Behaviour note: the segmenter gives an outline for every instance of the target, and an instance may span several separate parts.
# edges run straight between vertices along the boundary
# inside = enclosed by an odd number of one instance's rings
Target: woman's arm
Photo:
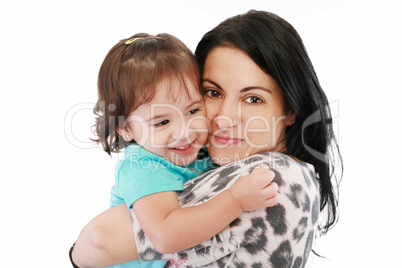
[[[250,211],[275,205],[278,199],[277,194],[278,187],[275,183],[271,183],[274,177],[274,173],[263,167],[258,167],[249,175],[243,177],[236,181],[233,186],[226,190],[207,202],[198,206],[185,208],[181,208],[175,192],[165,192],[153,194],[139,199],[133,205],[133,209],[137,218],[145,233],[149,237],[156,249],[162,253],[167,254],[180,251],[196,245],[208,239],[216,234],[223,229],[245,211]]]
[[[137,260],[138,256],[133,233],[130,215],[126,204],[122,204],[109,209],[96,217],[87,224],[81,232],[77,240],[72,254],[72,258],[75,264],[80,268],[93,267],[101,267],[110,266],[131,261]]]

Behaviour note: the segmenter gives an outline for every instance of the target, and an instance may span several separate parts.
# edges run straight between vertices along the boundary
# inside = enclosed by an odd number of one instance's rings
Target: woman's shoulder
[[[302,172],[306,176],[311,178],[315,178],[315,170],[314,166],[308,163],[283,153],[275,152],[262,152],[250,156],[246,158],[235,161],[225,166],[222,166],[218,169],[245,170],[251,172],[257,164],[264,163],[271,169],[275,171],[282,172],[288,172],[298,173]]]
[[[251,259],[262,267],[271,267],[271,262],[277,260],[279,264],[283,264],[283,256],[292,256],[289,262],[293,262],[293,256],[296,263],[304,263],[308,258],[315,232],[319,213],[319,192],[316,181],[314,169],[310,164],[300,161],[282,153],[270,152],[263,152],[222,166],[203,175],[185,185],[184,191],[180,193],[179,200],[183,206],[197,205],[197,202],[204,203],[232,185],[240,177],[248,174],[260,163],[266,163],[275,174],[274,182],[279,185],[279,201],[275,206],[264,209],[244,213],[230,225],[227,237],[230,237],[230,244],[242,246],[234,249],[235,253],[224,256],[223,262],[232,258]],[[222,242],[222,247],[213,245],[222,253],[227,245]],[[226,235],[222,234],[215,241],[224,241]]]
[[[300,160],[293,156],[278,152],[262,152],[255,154],[244,159],[241,161],[249,162],[262,161],[268,164],[270,164],[280,168],[287,168],[294,164],[314,170],[314,167],[310,164],[306,162]]]
[[[282,190],[283,192],[288,191],[297,191],[294,189],[303,189],[311,195],[315,195],[318,191],[318,184],[314,166],[308,163],[301,161],[283,153],[273,152],[265,152],[251,156],[249,161],[253,161],[255,162],[258,158],[258,163],[262,162],[268,165],[269,168],[274,171],[275,175],[275,181]]]

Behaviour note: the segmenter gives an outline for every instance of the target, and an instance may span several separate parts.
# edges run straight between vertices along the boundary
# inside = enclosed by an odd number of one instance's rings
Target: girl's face
[[[202,81],[204,95],[206,114],[211,124],[211,133],[208,139],[208,151],[215,162],[221,165],[252,155],[259,152],[270,151],[282,152],[286,149],[283,141],[286,126],[290,125],[295,117],[294,111],[286,111],[283,94],[275,80],[264,72],[244,53],[236,48],[224,47],[218,47],[210,51],[206,59]]]
[[[140,106],[130,114],[128,121],[124,130],[119,132],[122,137],[128,141],[134,139],[140,146],[149,151],[166,159],[174,164],[183,166],[189,164],[195,160],[200,149],[206,142],[208,134],[208,126],[204,111],[204,104],[203,99],[197,88],[193,87],[188,83],[191,99],[188,97],[179,81],[169,79],[161,82],[156,89],[156,93],[151,102]],[[171,86],[174,90],[169,90]]]

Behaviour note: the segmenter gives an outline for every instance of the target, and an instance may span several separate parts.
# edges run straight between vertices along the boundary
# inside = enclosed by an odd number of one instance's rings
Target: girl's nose
[[[179,140],[184,139],[188,132],[188,130],[186,130],[186,124],[185,120],[181,120],[181,122],[175,126],[171,126],[173,127],[172,134],[172,138],[176,140]]]
[[[190,122],[184,118],[183,117],[181,121],[180,119],[180,123],[175,126],[173,126],[172,134],[172,138],[177,141],[184,141],[182,140],[190,141],[194,135],[194,133],[191,122]]]
[[[200,116],[193,117],[188,120],[185,134],[186,135],[189,137],[193,137],[201,133],[208,133],[210,128],[210,124],[207,118],[204,115]]]

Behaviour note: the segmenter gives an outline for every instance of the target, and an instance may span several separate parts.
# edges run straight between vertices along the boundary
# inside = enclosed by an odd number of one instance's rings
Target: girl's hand
[[[244,176],[237,180],[233,186],[229,189],[234,199],[239,205],[243,211],[251,211],[259,209],[276,205],[278,201],[278,185],[274,182],[272,182],[275,176],[274,172],[270,170],[268,166],[264,164],[260,164],[254,168],[251,174]]]

